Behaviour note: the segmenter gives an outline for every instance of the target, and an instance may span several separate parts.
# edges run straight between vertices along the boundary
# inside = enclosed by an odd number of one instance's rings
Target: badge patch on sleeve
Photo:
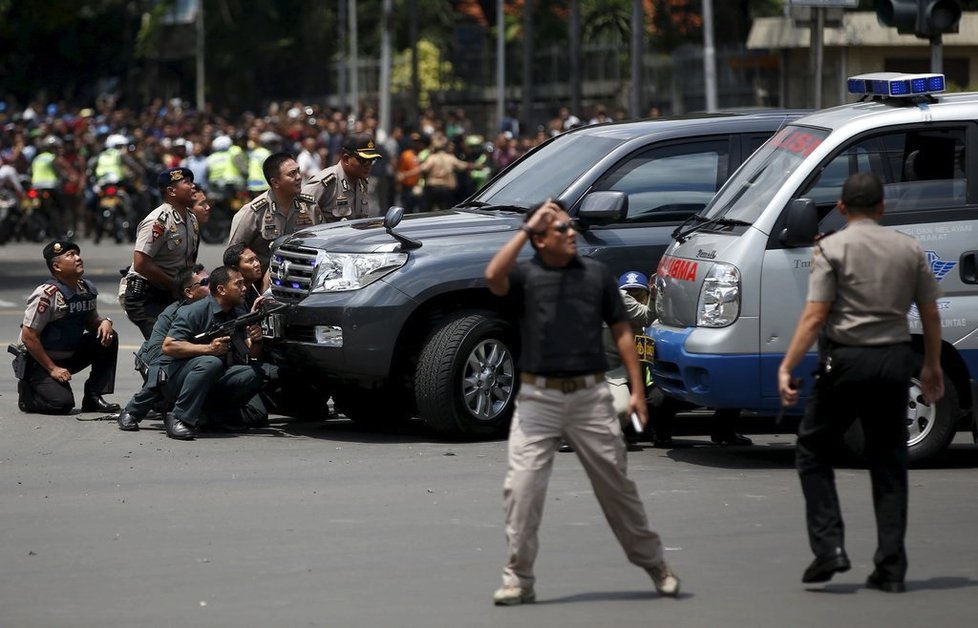
[[[37,311],[41,314],[45,313],[48,308],[50,304],[49,299],[45,297],[41,297],[38,301]]]
[[[165,230],[165,226],[158,222],[157,222],[152,225],[152,241],[154,242],[163,236]]]

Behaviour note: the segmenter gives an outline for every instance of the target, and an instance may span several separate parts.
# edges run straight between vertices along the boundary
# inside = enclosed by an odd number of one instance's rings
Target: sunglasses
[[[565,234],[569,230],[573,228],[576,230],[577,225],[576,221],[572,220],[568,222],[557,222],[552,225],[555,232],[559,234]]]
[[[202,287],[207,287],[209,284],[209,277],[204,277],[199,281],[191,284],[189,287],[192,288],[198,285]]]

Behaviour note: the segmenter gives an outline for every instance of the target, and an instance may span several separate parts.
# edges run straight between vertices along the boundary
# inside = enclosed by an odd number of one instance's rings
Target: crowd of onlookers
[[[270,103],[263,111],[236,115],[210,110],[198,111],[178,99],[166,102],[159,98],[141,110],[123,106],[111,97],[102,97],[91,107],[61,102],[47,105],[36,101],[21,107],[0,101],[0,157],[3,169],[0,186],[15,189],[19,196],[31,184],[32,160],[46,150],[56,153],[59,193],[66,207],[67,221],[77,236],[87,235],[92,228],[91,210],[97,158],[114,138],[125,138],[127,185],[144,214],[156,204],[154,179],[160,170],[178,166],[190,167],[205,190],[208,183],[207,158],[215,149],[215,140],[229,138],[239,150],[249,154],[261,145],[285,151],[295,154],[305,178],[337,161],[345,138],[351,133],[371,133],[384,159],[371,172],[371,208],[378,212],[392,204],[405,204],[409,212],[435,208],[467,198],[491,177],[535,146],[554,135],[578,126],[625,118],[622,109],[610,113],[602,106],[595,107],[591,118],[581,119],[562,106],[550,122],[528,130],[517,119],[515,105],[508,106],[502,120],[491,129],[473,122],[462,107],[442,110],[424,109],[415,121],[394,126],[388,134],[379,129],[377,111],[366,105],[358,115],[314,103],[286,101]],[[419,173],[419,165],[434,152],[447,152],[472,166],[458,169],[453,190],[433,201],[423,188],[429,172]]]

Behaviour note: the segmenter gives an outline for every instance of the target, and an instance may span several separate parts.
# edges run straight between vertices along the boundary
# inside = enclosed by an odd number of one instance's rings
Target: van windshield
[[[753,223],[782,186],[783,182],[798,166],[829,134],[828,130],[797,126],[786,126],[759,148],[721,189],[703,213],[707,219],[724,218]]]
[[[624,142],[621,138],[598,137],[583,133],[574,133],[559,137],[521,159],[502,177],[492,183],[477,196],[475,200],[494,206],[511,206],[528,208],[549,198],[558,199],[569,186],[595,164]]]

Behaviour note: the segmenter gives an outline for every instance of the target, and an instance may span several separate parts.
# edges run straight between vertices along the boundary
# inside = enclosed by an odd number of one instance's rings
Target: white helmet
[[[106,149],[119,148],[128,145],[128,140],[125,135],[119,134],[112,134],[107,137],[105,144]]]
[[[212,141],[211,146],[212,150],[220,152],[227,150],[233,145],[233,141],[228,135],[222,135],[217,137]]]

